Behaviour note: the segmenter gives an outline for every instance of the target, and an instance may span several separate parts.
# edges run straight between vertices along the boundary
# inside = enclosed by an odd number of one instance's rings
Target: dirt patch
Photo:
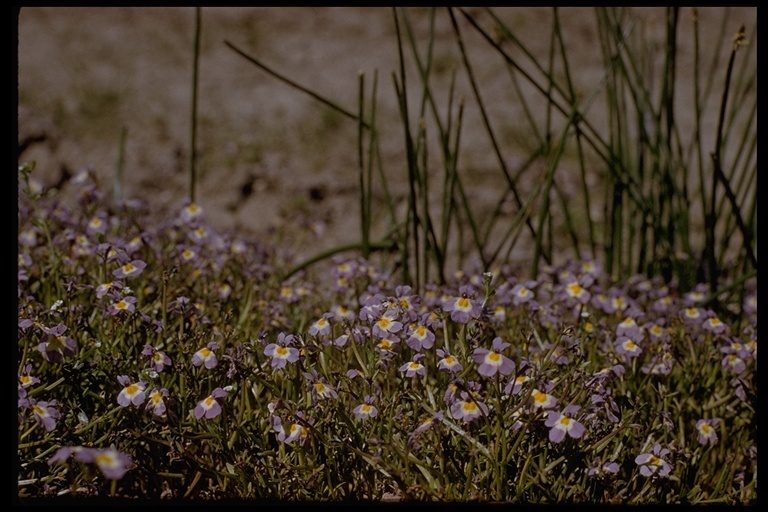
[[[198,198],[214,227],[258,234],[278,230],[290,239],[297,226],[316,227],[317,220],[325,224],[321,234],[304,249],[309,253],[359,239],[357,123],[261,71],[225,45],[226,40],[296,82],[306,86],[352,112],[357,112],[359,79],[365,77],[366,98],[370,98],[375,73],[378,81],[378,113],[382,160],[391,193],[400,207],[408,189],[403,130],[392,80],[400,65],[391,8],[202,8],[198,122],[199,181]],[[23,7],[19,17],[19,141],[25,144],[20,161],[37,161],[36,178],[49,187],[83,166],[91,165],[108,190],[115,179],[121,136],[125,133],[125,196],[145,198],[156,211],[175,214],[189,195],[190,129],[195,8],[67,8]],[[495,204],[504,185],[465,72],[447,10],[439,10],[435,19],[434,75],[431,82],[442,117],[447,119],[449,83],[456,70],[456,96],[466,97],[460,168],[466,177],[471,199],[488,207]],[[454,12],[505,159],[512,168],[528,157],[521,105],[504,64],[461,14]],[[569,65],[577,88],[585,97],[600,89],[604,73],[593,9],[565,8],[558,10],[568,48]],[[547,61],[552,8],[500,8],[493,10],[542,63]],[[665,31],[664,8],[635,9],[625,25],[662,53]],[[728,15],[728,32],[756,25],[756,7],[699,9],[703,35],[719,31],[722,17]],[[679,80],[690,82],[692,51],[690,9],[681,9],[679,48]],[[430,23],[430,9],[410,8],[406,10],[423,57]],[[410,126],[416,127],[421,91],[411,53],[407,53]],[[431,166],[437,181],[442,165],[434,121],[427,117]],[[713,48],[706,37],[700,51],[709,58],[719,51],[723,62],[730,48]],[[389,227],[385,214],[376,215],[375,235],[379,236]],[[690,109],[682,108],[677,121],[684,127],[690,124]],[[479,7],[468,11],[487,25],[489,16]],[[386,198],[378,181],[373,192],[380,202]],[[535,110],[538,102],[533,90],[525,89]],[[603,105],[595,101],[591,114],[599,117]],[[511,219],[515,205],[506,205]]]

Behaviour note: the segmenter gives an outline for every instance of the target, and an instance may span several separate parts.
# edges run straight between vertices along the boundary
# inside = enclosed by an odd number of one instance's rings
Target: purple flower
[[[326,313],[319,319],[312,324],[309,329],[308,334],[311,336],[316,336],[321,337],[328,336],[331,332],[331,325],[328,319],[333,317],[333,313]]]
[[[54,400],[49,402],[41,401],[37,402],[34,398],[25,399],[26,403],[32,411],[35,419],[40,427],[41,427],[47,432],[53,431],[56,427],[56,420],[60,418],[60,413],[58,409],[58,402]]]
[[[399,368],[400,373],[405,373],[405,377],[413,377],[417,375],[426,376],[426,367],[419,362],[424,358],[424,354],[416,354],[412,361],[406,363]]]
[[[516,284],[511,290],[511,294],[513,295],[513,305],[518,306],[531,300],[535,298],[535,294],[532,289],[537,285],[536,281],[529,281],[524,284],[520,283]]]
[[[110,305],[108,309],[109,313],[114,316],[124,311],[131,313],[135,310],[135,305],[137,301],[136,297],[130,296],[126,296]]]
[[[616,340],[615,345],[616,350],[618,354],[631,358],[639,356],[642,352],[641,347],[634,341],[628,337],[622,336]]]
[[[728,330],[728,326],[721,321],[717,316],[712,316],[703,321],[703,325],[702,325],[704,329],[717,335],[722,334]]]
[[[482,415],[487,415],[489,411],[488,407],[481,401],[474,397],[472,397],[466,392],[461,392],[458,400],[453,403],[450,407],[451,416],[455,419],[460,419],[465,423],[469,423],[477,419]]]
[[[661,477],[665,477],[669,475],[672,469],[671,465],[667,461],[662,458],[670,452],[667,448],[662,448],[659,444],[655,444],[650,453],[645,453],[638,455],[635,459],[636,464],[640,465],[640,473],[644,476],[649,477],[653,475],[657,475]]]
[[[360,404],[354,408],[352,412],[360,419],[365,419],[372,418],[376,417],[378,413],[378,409],[372,405],[375,400],[374,396],[367,395],[364,399],[364,403]]]
[[[442,419],[444,415],[443,411],[439,411],[433,415],[423,422],[413,431],[411,435],[414,436],[429,429]]]
[[[623,321],[618,324],[616,331],[617,336],[621,337],[625,336],[636,342],[639,342],[643,340],[643,334],[639,326],[634,318],[627,316]]]
[[[271,358],[271,366],[274,368],[284,368],[288,362],[295,363],[299,358],[299,350],[289,346],[293,343],[295,339],[293,335],[286,335],[282,332],[278,334],[277,343],[271,343],[266,346],[264,350],[264,354]]]
[[[18,384],[20,389],[25,389],[31,386],[40,382],[39,378],[35,377],[30,374],[32,368],[32,364],[27,364],[23,369],[22,373],[18,377]]]
[[[471,320],[479,318],[482,312],[482,305],[477,302],[474,298],[470,288],[467,286],[460,287],[460,296],[452,298],[445,302],[443,307],[444,311],[451,313],[450,317],[453,322],[465,324]]]
[[[554,443],[559,443],[563,441],[566,435],[576,439],[582,437],[585,432],[585,428],[582,424],[571,417],[579,410],[579,406],[567,406],[562,413],[554,411],[548,411],[545,423],[546,426],[551,428],[549,434],[550,441]]]
[[[408,335],[406,342],[410,348],[416,351],[419,351],[423,349],[429,349],[434,345],[435,339],[435,334],[427,327],[423,324],[419,323],[420,324],[411,324],[408,329]]]
[[[163,352],[156,349],[150,345],[145,344],[141,354],[148,356],[150,365],[152,369],[159,373],[162,372],[165,366],[171,366],[171,359]]]
[[[595,459],[588,470],[587,475],[591,478],[601,479],[616,475],[619,471],[619,465],[615,462],[602,463],[599,459]]]
[[[723,368],[728,372],[734,373],[738,375],[746,370],[746,364],[744,360],[735,353],[729,353],[723,358],[721,363]]]
[[[714,426],[721,422],[720,417],[707,420],[703,419],[698,420],[696,424],[696,429],[698,433],[698,442],[703,445],[710,444],[717,444],[718,438]]]
[[[119,279],[123,279],[129,277],[134,277],[140,274],[146,268],[147,264],[141,260],[137,259],[130,262],[126,263],[117,269],[112,272],[114,276]]]
[[[44,333],[43,340],[38,344],[37,348],[42,354],[45,359],[50,362],[60,362],[66,357],[75,353],[77,348],[77,344],[72,338],[63,336],[63,333],[68,329],[65,325],[60,323],[52,328],[41,327]]]
[[[203,208],[195,203],[188,203],[182,210],[179,216],[180,220],[184,223],[191,223],[191,222],[202,218],[204,214]]]
[[[75,460],[85,463],[94,463],[101,471],[105,478],[112,480],[118,480],[122,478],[127,471],[133,464],[132,460],[127,454],[120,452],[113,448],[96,449],[92,448],[82,448],[74,453]]]
[[[396,319],[398,314],[396,310],[389,310],[380,318],[374,324],[372,331],[374,335],[380,338],[387,338],[391,334],[396,333],[403,329],[403,324]]]
[[[531,397],[533,401],[534,406],[538,408],[549,409],[556,407],[558,400],[552,395],[534,388],[532,391]]]
[[[96,287],[96,297],[100,299],[109,293],[117,292],[123,288],[123,283],[120,281],[111,281],[113,282],[105,283],[101,284]]]
[[[145,399],[145,391],[146,385],[142,382],[131,383],[130,379],[124,375],[120,375],[117,379],[120,384],[124,386],[118,395],[117,400],[118,404],[124,407],[126,407],[132,404],[137,406],[143,403]]]
[[[476,348],[473,353],[473,358],[475,362],[479,364],[478,372],[482,375],[488,377],[494,376],[497,372],[502,375],[509,375],[513,373],[515,369],[515,363],[507,357],[501,354],[502,350],[509,346],[509,343],[503,343],[500,337],[496,337],[492,343],[492,350],[488,350],[483,348]]]
[[[569,281],[564,286],[564,297],[571,303],[577,303],[586,304],[590,299],[591,295],[588,290],[581,285],[578,280],[570,276]]]
[[[437,369],[447,371],[453,374],[457,373],[462,370],[462,366],[458,360],[445,349],[437,349],[436,351],[437,355],[441,357],[437,364]]]
[[[524,383],[530,380],[530,377],[524,374],[521,374],[512,379],[509,380],[504,389],[504,393],[510,395],[517,395],[522,389]]]
[[[334,388],[319,378],[315,369],[312,368],[307,372],[302,373],[306,379],[310,381],[309,387],[312,391],[314,396],[319,399],[334,398],[332,399],[338,398],[338,394]]]
[[[118,451],[113,448],[95,449],[97,448],[87,448],[78,446],[74,447],[65,446],[58,449],[54,455],[47,461],[49,465],[56,463],[65,463],[73,453],[76,461],[91,464],[96,464],[106,479],[116,480],[121,479],[124,475],[133,465],[131,458],[126,454]]]
[[[193,365],[198,367],[204,364],[207,369],[212,369],[216,367],[218,363],[215,353],[213,351],[217,349],[219,345],[213,341],[207,344],[207,346],[200,349],[192,355],[192,361]]]
[[[158,416],[162,416],[166,411],[165,397],[169,396],[168,395],[168,390],[164,388],[159,390],[155,388],[149,393],[146,408],[151,411],[154,415]]]
[[[199,402],[195,408],[194,411],[195,418],[199,420],[204,416],[205,418],[210,419],[214,418],[220,414],[222,409],[217,399],[223,397],[227,396],[227,392],[222,388],[216,387],[209,396]]]
[[[281,418],[277,416],[271,416],[272,427],[278,432],[277,436],[278,440],[287,444],[291,444],[297,441],[300,446],[304,446],[309,439],[309,430],[300,422],[305,422],[311,425],[314,423],[314,419],[307,420],[302,412],[300,411],[295,414],[298,421],[291,424],[286,428]]]

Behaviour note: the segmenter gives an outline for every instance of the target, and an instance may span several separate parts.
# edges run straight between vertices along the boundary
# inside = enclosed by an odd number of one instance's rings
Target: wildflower
[[[668,476],[672,469],[671,465],[667,461],[662,458],[669,453],[669,450],[665,448],[661,448],[660,444],[655,444],[650,453],[645,453],[638,455],[635,459],[636,464],[640,465],[640,473],[644,476],[649,477],[653,475],[664,477]]]
[[[198,253],[196,249],[187,247],[183,249],[180,253],[180,257],[182,261],[187,262],[191,262],[195,261],[198,257]]]
[[[636,357],[640,355],[642,351],[641,347],[631,339],[625,336],[620,336],[616,341],[616,351],[620,354],[631,358]]]
[[[637,342],[642,341],[643,337],[640,328],[636,322],[634,318],[628,316],[617,326],[616,333],[619,337],[625,336]]]
[[[195,203],[190,203],[183,208],[180,214],[180,220],[185,223],[189,223],[197,219],[200,219],[203,215],[203,210],[200,206]]]
[[[705,292],[709,291],[708,290],[708,286],[702,282],[692,291],[685,293],[683,299],[684,304],[691,306],[698,302],[702,302],[706,297]]]
[[[662,314],[666,314],[671,310],[673,303],[672,297],[668,296],[664,296],[655,300],[651,308],[655,312]]]
[[[660,352],[654,354],[650,363],[643,366],[641,370],[645,373],[668,375],[671,371],[675,363],[675,359],[668,346],[667,342],[663,342],[660,348]]]
[[[130,379],[125,375],[120,375],[117,379],[120,384],[124,386],[118,395],[117,400],[118,404],[124,407],[126,407],[132,404],[137,406],[143,403],[145,399],[145,383],[141,382],[131,383]]]
[[[757,298],[755,294],[751,294],[744,298],[743,310],[747,315],[751,315],[757,313]]]
[[[557,399],[552,395],[534,388],[531,396],[534,402],[534,406],[539,408],[548,409],[554,408],[557,404]]]
[[[701,419],[696,422],[696,429],[698,433],[697,441],[703,445],[717,443],[718,439],[714,426],[721,422],[721,418],[714,418],[709,420]]]
[[[351,324],[355,319],[355,315],[353,311],[341,305],[335,305],[331,307],[331,312],[335,321],[340,322],[346,321]]]
[[[326,313],[325,315],[313,323],[310,327],[308,332],[310,336],[319,336],[321,337],[329,335],[331,331],[331,325],[327,320],[334,315],[331,313]]]
[[[411,362],[406,363],[399,368],[400,373],[405,373],[405,377],[413,377],[416,375],[426,376],[426,367],[422,364],[418,362],[424,358],[424,354],[416,354]]]
[[[284,368],[288,362],[295,363],[299,358],[299,350],[289,346],[294,340],[294,335],[286,335],[282,332],[278,334],[277,343],[271,343],[266,346],[264,352],[265,355],[271,358],[271,366],[274,368]]]
[[[559,443],[563,441],[566,435],[576,439],[582,437],[585,431],[584,425],[572,418],[573,415],[578,412],[580,406],[575,406],[571,405],[566,407],[562,413],[554,411],[548,411],[545,423],[546,427],[551,427],[549,434],[549,440],[554,443]]]
[[[740,374],[746,370],[746,364],[744,360],[736,354],[730,353],[723,358],[721,363],[723,368],[727,371],[737,374]]]
[[[56,427],[56,422],[61,416],[58,409],[59,405],[56,400],[51,400],[50,402],[42,401],[37,401],[33,398],[26,399],[26,398],[19,401],[19,405],[31,409],[34,417],[39,426],[43,428],[47,432],[53,431]]]
[[[153,414],[157,416],[162,416],[166,411],[165,397],[169,396],[168,395],[168,390],[164,388],[160,389],[154,388],[149,394],[149,399],[147,402],[146,409],[152,411]]]
[[[30,374],[32,368],[32,364],[26,364],[21,373],[18,377],[19,388],[24,389],[28,388],[31,386],[40,382],[39,378],[35,377]]]
[[[145,344],[142,351],[142,355],[148,356],[151,367],[157,372],[162,372],[165,366],[171,366],[171,359],[163,352],[156,349],[150,345]]]
[[[219,296],[222,300],[225,300],[231,295],[232,291],[232,286],[227,283],[223,283],[218,287],[217,291]]]
[[[708,331],[714,334],[720,334],[724,333],[727,329],[727,325],[722,322],[716,315],[712,317],[708,318],[703,322],[703,328]]]
[[[484,403],[469,395],[467,392],[462,391],[459,396],[459,399],[451,405],[450,410],[451,414],[454,419],[461,419],[465,423],[469,423],[480,417],[482,415],[487,415],[489,411],[488,407]]]
[[[101,284],[96,287],[96,297],[100,299],[104,297],[105,295],[113,290],[118,291],[122,289],[123,285],[121,281],[112,281],[114,282],[105,283]]]
[[[439,411],[421,423],[411,434],[412,437],[418,434],[427,430],[433,426],[438,422],[444,417],[443,411]]]
[[[62,361],[65,357],[75,354],[77,347],[77,343],[72,338],[63,336],[64,332],[68,329],[65,325],[60,323],[52,328],[41,327],[44,333],[43,340],[38,344],[37,348],[42,354],[45,359],[50,362],[57,362]]]
[[[683,320],[687,322],[692,324],[696,324],[700,322],[703,315],[702,311],[698,308],[693,307],[689,307],[680,311],[680,315]]]
[[[595,459],[591,465],[587,472],[588,477],[593,478],[600,479],[615,475],[619,472],[619,465],[615,462],[610,462],[604,463],[599,459]]]
[[[450,317],[453,322],[464,324],[468,323],[470,319],[475,319],[479,318],[482,312],[482,306],[474,298],[470,287],[463,285],[460,289],[460,296],[448,300],[443,307],[444,311],[451,313]]]
[[[227,396],[227,392],[221,387],[216,387],[209,396],[199,402],[194,410],[194,415],[196,419],[200,420],[203,416],[208,419],[214,418],[220,414],[222,410],[217,398],[221,398]]]
[[[509,395],[514,395],[518,394],[521,390],[524,383],[530,380],[530,377],[524,374],[521,374],[510,380],[506,385],[503,392]]]
[[[47,461],[49,465],[59,462],[63,464],[73,453],[75,459],[79,462],[92,464],[96,464],[106,479],[115,480],[121,479],[124,475],[133,465],[131,458],[126,454],[118,451],[113,448],[106,448],[102,449],[92,448],[87,448],[78,446],[74,447],[65,446],[58,449],[51,458]]]
[[[192,361],[193,365],[198,367],[204,364],[207,369],[212,369],[217,366],[218,362],[216,355],[213,351],[218,348],[218,344],[214,341],[207,344],[207,346],[200,349],[192,355]]]
[[[347,378],[351,380],[359,376],[359,377],[363,378],[363,374],[359,371],[356,369],[349,369],[345,374]]]
[[[535,293],[531,289],[536,285],[536,281],[531,281],[524,284],[520,283],[517,284],[512,288],[511,293],[513,296],[513,303],[516,307],[531,300],[535,297]]]
[[[94,216],[89,222],[87,226],[86,231],[89,235],[104,234],[107,230],[108,224],[103,218],[99,216]]]
[[[379,341],[374,350],[382,355],[392,352],[399,342],[400,340],[396,338],[384,338]]]
[[[364,419],[363,420],[376,417],[378,413],[378,409],[373,405],[372,405],[375,400],[375,397],[368,395],[364,399],[364,403],[360,404],[354,408],[352,412],[360,419]]]
[[[141,260],[137,259],[127,263],[126,263],[117,269],[112,272],[114,276],[119,279],[123,279],[129,277],[134,277],[139,275],[146,268],[147,264]]]
[[[345,333],[343,333],[336,338],[333,343],[334,345],[338,347],[342,347],[346,345],[346,344],[349,340],[350,336],[349,332]]]
[[[510,345],[509,343],[504,343],[500,337],[496,337],[492,343],[492,350],[481,348],[476,348],[473,352],[473,358],[475,362],[479,364],[478,372],[485,377],[491,377],[497,373],[504,375],[509,375],[515,371],[515,363],[500,352]]]
[[[670,335],[668,329],[664,325],[664,321],[665,320],[661,319],[655,322],[649,322],[643,325],[642,328],[650,336],[651,340],[659,342],[665,342],[670,339]]]
[[[334,399],[339,397],[335,389],[318,377],[316,370],[312,368],[307,372],[302,373],[306,379],[310,381],[309,387],[312,391],[315,397],[321,399],[332,398]]]
[[[130,296],[126,296],[109,306],[108,310],[110,314],[114,316],[124,311],[130,313],[135,311],[135,305],[137,301],[136,297]]]
[[[314,419],[307,420],[302,412],[300,411],[296,413],[296,417],[299,421],[292,423],[288,429],[283,426],[282,419],[276,416],[272,416],[273,428],[278,431],[278,440],[287,444],[291,444],[298,440],[299,445],[302,446],[309,440],[309,430],[303,425],[301,424],[302,420],[310,425],[314,423]]]
[[[418,351],[425,349],[430,349],[434,344],[436,335],[423,324],[419,323],[409,325],[406,342],[413,350]]]
[[[576,280],[572,278],[571,282],[567,283],[565,286],[565,294],[568,299],[574,300],[582,304],[586,304],[590,300],[591,294]]]
[[[379,319],[375,323],[372,330],[373,334],[381,338],[386,338],[389,334],[393,334],[399,332],[403,328],[403,324],[397,320],[397,312],[394,310],[389,310]]]
[[[453,374],[457,373],[462,370],[462,366],[458,360],[446,350],[441,348],[436,351],[437,355],[441,357],[437,364],[437,368],[441,370],[447,371]]]

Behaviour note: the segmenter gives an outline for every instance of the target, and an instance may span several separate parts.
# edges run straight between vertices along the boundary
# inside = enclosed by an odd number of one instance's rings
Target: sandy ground
[[[199,178],[197,199],[214,227],[260,235],[274,230],[288,237],[320,220],[323,234],[305,248],[307,253],[359,239],[357,123],[260,70],[226,45],[227,41],[286,76],[354,113],[358,110],[359,78],[362,74],[369,103],[375,75],[378,83],[377,111],[382,160],[389,190],[401,209],[407,188],[404,136],[392,76],[400,70],[392,8],[328,8],[202,8],[197,137]],[[65,8],[27,7],[20,10],[18,60],[20,161],[36,161],[35,177],[47,186],[59,183],[83,166],[92,166],[109,191],[115,179],[121,136],[125,132],[124,195],[145,198],[156,211],[172,216],[189,196],[190,134],[195,8]],[[455,94],[466,98],[459,167],[479,214],[499,201],[499,191],[505,187],[464,68],[447,11],[441,9],[435,18],[434,75],[431,81],[442,120],[448,116],[448,89],[455,69]],[[530,141],[520,102],[504,64],[458,11],[454,12],[507,166],[514,168],[527,158],[526,141]],[[560,17],[575,87],[584,98],[599,92],[605,72],[592,8],[560,8]],[[547,60],[552,8],[499,8],[493,10],[541,63]],[[662,54],[665,31],[664,8],[635,9],[625,27],[646,42],[651,53]],[[699,9],[702,34],[714,34],[727,14],[729,35],[741,25],[756,26],[756,7]],[[692,48],[690,8],[680,9],[679,80],[690,84]],[[407,87],[412,128],[416,127],[421,89],[411,53],[406,47]],[[433,117],[426,117],[432,182],[440,184],[442,164]],[[421,55],[425,55],[430,10],[407,8]],[[380,237],[389,226],[383,205],[384,189],[378,178],[374,184],[375,235]],[[711,37],[703,38],[701,51],[708,61],[718,51],[724,63],[730,48],[712,48]],[[544,119],[543,101],[529,86],[525,90],[535,116]],[[481,7],[467,10],[486,27],[493,26]],[[678,109],[678,121],[684,128],[690,124],[689,107]],[[600,120],[603,101],[594,101],[589,114]],[[510,219],[517,211],[512,202],[504,206]],[[525,63],[521,51],[510,50]],[[681,97],[682,106],[691,98]]]

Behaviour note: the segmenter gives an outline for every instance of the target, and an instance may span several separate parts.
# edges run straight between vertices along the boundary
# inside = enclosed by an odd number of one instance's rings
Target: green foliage
[[[663,59],[653,60],[632,9],[598,8],[595,19],[605,75],[596,90],[577,90],[559,8],[552,11],[547,57],[536,56],[493,9],[392,9],[400,68],[390,77],[400,110],[408,188],[403,200],[392,193],[377,128],[378,74],[369,89],[361,73],[355,113],[293,81],[228,42],[230,48],[262,70],[324,104],[319,126],[334,130],[350,119],[357,123],[361,240],[297,262],[287,241],[304,242],[300,220],[273,245],[211,230],[196,204],[196,63],[193,81],[189,203],[175,219],[159,219],[122,195],[122,172],[111,203],[85,169],[71,181],[80,189],[78,210],[67,210],[33,180],[34,164],[20,166],[18,310],[18,486],[20,499],[69,495],[181,499],[398,500],[629,504],[756,503],[756,138],[754,44],[743,29],[731,41],[728,64],[702,69],[696,13],[684,21],[679,8],[667,9]],[[523,111],[521,128],[499,128],[467,49],[468,33],[480,37],[508,75]],[[471,195],[472,166],[463,161],[462,131],[469,108],[477,108],[502,185],[490,208]],[[680,105],[676,40],[682,22],[690,22],[695,40],[693,105]],[[116,449],[133,460],[125,475],[112,479],[102,463],[86,461],[80,448]],[[522,246],[532,265],[524,278],[505,265]],[[681,107],[695,111],[693,133],[682,133],[674,114]],[[515,137],[527,145],[526,158],[513,166],[507,162]],[[435,341],[421,346],[410,337],[420,323]],[[436,37],[439,16],[449,24],[452,41]],[[434,143],[444,165],[438,173],[428,167]],[[455,376],[442,367],[449,353],[462,367]],[[590,105],[602,98],[607,118],[595,119]],[[389,222],[385,236],[374,236],[374,218]],[[510,374],[492,365],[503,357],[515,363]],[[575,421],[585,433],[556,436]],[[165,412],[154,414],[152,407],[164,389]],[[379,413],[365,419],[356,410],[363,403]],[[459,92],[459,78],[467,79],[472,102]],[[152,353],[168,355],[172,362],[159,369]],[[415,20],[427,21],[427,39],[417,35]],[[147,264],[134,275],[119,275],[136,262]],[[714,133],[706,133],[711,111],[717,112]],[[200,23],[198,8],[194,55],[197,64]],[[722,50],[729,36],[723,28],[715,46]],[[716,433],[716,443],[701,442],[702,432]],[[380,322],[403,324],[387,335]],[[449,78],[447,95],[434,84]],[[423,368],[426,373],[408,377],[408,368]],[[218,362],[200,364],[208,350]],[[318,394],[330,385],[338,396]]]
[[[20,200],[18,373],[19,377],[18,464],[19,497],[25,499],[71,495],[177,499],[302,500],[380,499],[538,503],[750,503],[756,501],[756,418],[754,409],[756,330],[754,282],[745,301],[728,304],[737,319],[709,330],[707,319],[717,318],[711,309],[693,306],[706,297],[703,289],[682,296],[659,281],[636,276],[622,284],[612,284],[594,261],[551,268],[532,282],[510,274],[468,273],[452,276],[444,286],[428,283],[420,295],[361,258],[342,259],[285,277],[295,263],[288,252],[212,230],[197,207],[186,206],[178,217],[161,221],[131,202],[109,207],[86,169],[74,179],[82,189],[80,208],[70,211],[56,203],[54,191],[40,191],[27,165],[21,169]],[[54,463],[50,458],[66,447],[114,448],[134,461],[120,479],[109,479],[100,466],[72,458]],[[568,410],[566,406],[581,407],[570,416],[585,427],[584,435],[554,441],[546,417]],[[660,444],[672,469],[669,475],[643,477],[635,458]],[[478,363],[477,352],[492,349],[515,363],[512,373],[488,375]],[[638,358],[622,355],[619,329],[635,322],[642,351]],[[716,444],[699,444],[696,421],[715,419]],[[54,404],[58,415],[51,429],[36,419],[34,404]],[[297,358],[275,368],[274,343],[296,350]],[[59,360],[45,355],[44,343],[63,348],[68,337],[77,345]],[[434,336],[434,344],[414,345],[409,339],[419,323]],[[455,376],[439,367],[448,350],[463,367]],[[195,413],[210,395],[222,410],[210,417]],[[121,393],[135,392],[141,383],[147,396],[136,403],[119,403]],[[153,414],[153,391],[166,389],[164,413]],[[354,410],[366,401],[378,409],[378,415],[361,420]],[[205,346],[218,358],[210,367],[194,362]],[[404,325],[387,335],[377,330],[385,316]],[[148,346],[170,357],[171,362],[158,370]],[[408,377],[403,367],[418,360],[427,374]],[[467,411],[487,411],[465,422],[455,410],[457,402]],[[614,462],[617,472],[595,477],[588,472]],[[742,359],[743,367],[725,365],[723,350]],[[464,319],[450,304],[478,306]],[[142,270],[132,276],[117,276],[127,263]],[[539,405],[544,392],[557,399],[557,406]],[[104,218],[107,229],[94,230],[94,217]],[[330,385],[336,395],[317,394]],[[58,324],[67,328],[48,336]],[[312,329],[327,324],[329,333]],[[135,310],[124,307],[135,297]]]

